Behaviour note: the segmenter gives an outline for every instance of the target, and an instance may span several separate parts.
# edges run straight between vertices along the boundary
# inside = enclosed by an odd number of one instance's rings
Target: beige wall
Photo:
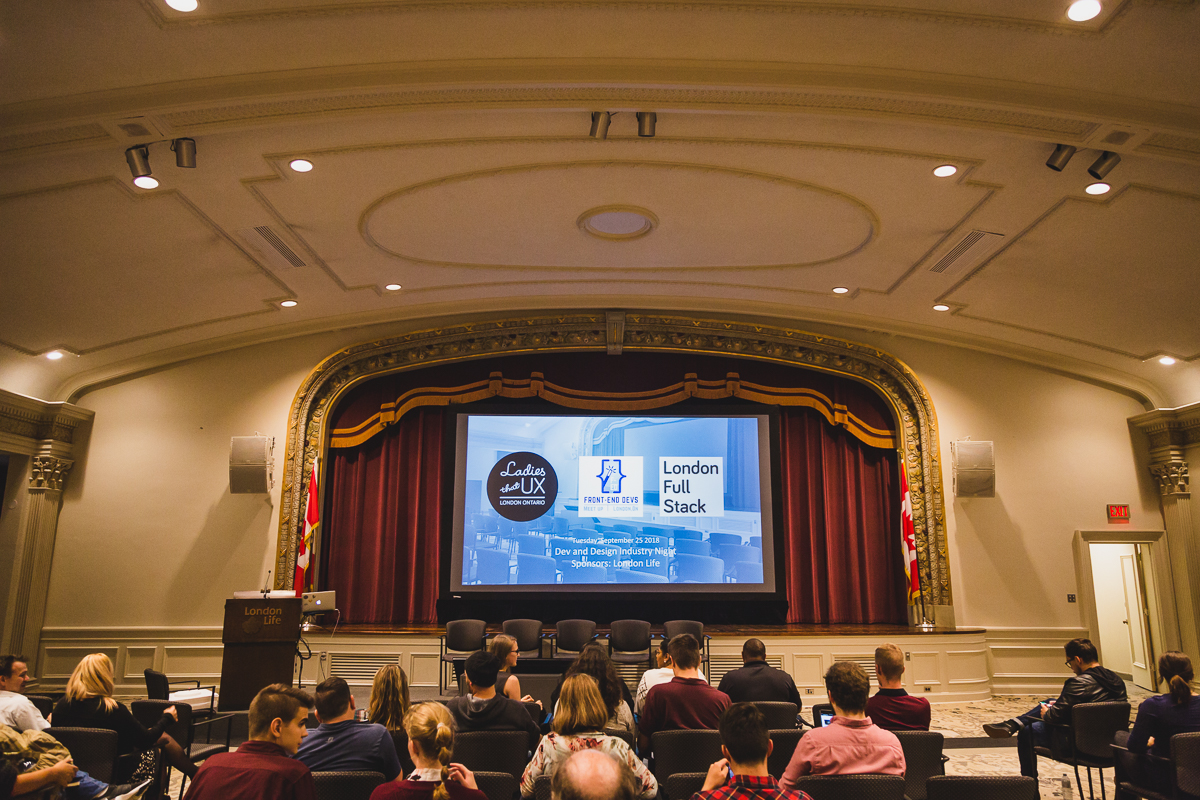
[[[343,345],[384,335],[384,330],[358,330],[272,343],[202,358],[84,394],[77,402],[97,414],[63,501],[45,624],[48,629],[219,626],[223,601],[233,590],[260,587],[273,561],[279,487],[269,496],[232,496],[226,490],[229,437],[259,432],[276,438],[280,465],[289,407],[299,383],[321,359]],[[1071,552],[1073,530],[1106,528],[1105,503],[1130,503],[1134,527],[1161,528],[1157,495],[1137,457],[1127,418],[1144,408],[1124,394],[1011,360],[927,342],[828,329],[829,333],[872,343],[904,359],[920,376],[934,401],[939,420],[955,608],[958,625],[1020,630],[1022,641],[1042,630],[1055,641],[1082,626],[1078,605],[1067,604],[1066,594],[1077,590]],[[997,498],[955,501],[950,492],[950,441],[966,437],[996,442]]]

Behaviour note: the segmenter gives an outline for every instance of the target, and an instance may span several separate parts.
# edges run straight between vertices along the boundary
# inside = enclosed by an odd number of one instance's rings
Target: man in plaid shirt
[[[762,712],[750,703],[738,703],[730,706],[723,714],[719,723],[724,758],[711,765],[702,790],[694,795],[690,800],[811,800],[810,796],[801,791],[783,789],[768,772],[767,760],[773,748]]]

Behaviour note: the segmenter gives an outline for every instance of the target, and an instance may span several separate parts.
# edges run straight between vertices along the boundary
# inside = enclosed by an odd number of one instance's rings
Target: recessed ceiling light
[[[403,287],[399,284],[391,283],[393,284],[387,284],[384,288],[389,291],[398,291]]]
[[[190,12],[196,10],[198,6],[197,0],[166,0],[166,4],[170,7],[178,11],[185,12]]]
[[[1068,9],[1067,16],[1074,21],[1087,21],[1096,17],[1102,10],[1101,3],[1097,0],[1076,0]]]
[[[280,303],[281,306],[285,308],[291,308],[297,306],[297,301],[293,300],[285,300]]]
[[[1111,189],[1110,185],[1104,182],[1096,182],[1089,185],[1085,188],[1085,192],[1091,195],[1100,195],[1106,193]]]
[[[53,361],[62,359],[64,354],[58,350],[54,350],[47,353],[45,355],[46,358]]]
[[[934,175],[938,177],[948,177],[956,174],[957,169],[954,165],[947,164],[936,167],[933,171]]]
[[[1170,366],[1176,364],[1176,358],[1169,356],[1163,356],[1158,359],[1159,363],[1166,366]]]
[[[289,166],[295,171],[304,173],[313,170],[313,165],[310,161],[303,159],[295,159],[290,162]]]
[[[846,287],[834,287],[832,290],[833,293],[838,294],[847,294],[850,290]]]
[[[939,303],[934,305],[933,308],[936,311],[943,312],[951,310],[949,305]]]
[[[159,186],[159,182],[153,177],[147,175],[134,178],[133,181],[134,185],[143,189],[154,189]]]

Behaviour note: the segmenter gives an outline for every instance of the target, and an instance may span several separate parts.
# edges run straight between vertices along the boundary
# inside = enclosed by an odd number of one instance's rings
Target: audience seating
[[[702,789],[708,772],[699,772],[674,773],[661,786],[660,797],[664,796],[669,800],[686,800]]]
[[[709,641],[712,637],[707,637],[704,633],[704,626],[701,622],[690,620],[672,620],[664,623],[664,635],[668,640],[681,633],[690,633],[696,638],[701,647],[701,659],[703,663],[707,663],[709,659]]]
[[[312,773],[317,800],[368,800],[374,789],[385,782],[385,777],[382,773],[371,771],[320,771]]]
[[[554,658],[573,660],[584,646],[596,637],[596,622],[589,620],[573,619],[559,621],[556,625],[556,631],[553,637],[553,647],[552,654]],[[568,652],[559,653],[560,650]]]
[[[795,789],[804,791],[815,800],[904,800],[905,778],[898,776],[870,774],[860,775],[828,775],[816,776],[808,775],[798,778]]]
[[[542,556],[547,556],[547,540],[545,536],[537,534],[519,534],[514,537],[517,545],[518,553]]]
[[[677,529],[672,532],[672,537],[677,545],[681,541],[703,541],[703,534],[701,531],[686,529]]]
[[[1034,747],[1036,754],[1074,767],[1080,799],[1083,795],[1081,779],[1078,770],[1079,765],[1085,767],[1089,780],[1089,797],[1095,798],[1091,771],[1094,767],[1099,771],[1102,800],[1106,797],[1102,769],[1115,766],[1115,760],[1111,745],[1117,732],[1128,730],[1131,706],[1127,701],[1085,703],[1071,706],[1071,724],[1046,723],[1051,735],[1051,747]]]
[[[678,582],[713,583],[722,583],[725,572],[725,564],[721,559],[698,555],[691,555],[684,553],[677,553],[675,558],[676,574]]]
[[[786,701],[755,701],[751,703],[762,712],[765,718],[766,726],[769,730],[795,728],[797,724],[797,715],[799,710],[796,704]]]
[[[476,578],[480,583],[490,585],[506,585],[510,583],[512,570],[510,554],[503,550],[477,549],[475,553],[476,567]]]
[[[481,770],[485,771],[507,773],[519,781],[529,760],[528,755],[529,748],[528,735],[525,731],[474,731],[458,733],[455,737],[453,752],[453,761],[464,765],[474,772]]]
[[[942,733],[927,731],[894,731],[901,744],[904,754],[906,765],[905,779],[906,783],[905,796],[910,800],[926,800],[926,782],[930,777],[945,775],[943,754],[944,738]]]
[[[626,619],[613,621],[610,626],[609,645],[611,659],[616,663],[631,664],[645,663],[651,668],[653,655],[651,631],[651,625],[648,621]]]
[[[799,728],[769,730],[769,736],[773,744],[773,749],[768,758],[768,773],[777,779],[781,779],[784,772],[791,759],[794,751],[805,731]]]
[[[1153,762],[1169,766],[1173,781],[1173,790],[1171,794],[1166,794],[1126,781],[1121,781],[1119,785],[1121,791],[1130,797],[1144,798],[1148,800],[1200,800],[1200,732],[1177,734],[1171,737],[1170,745],[1171,757],[1166,759],[1147,754],[1143,756]],[[1112,745],[1114,750],[1124,750],[1123,745]]]
[[[516,641],[519,656],[527,658],[532,657],[540,657],[543,624],[542,620],[524,619],[512,619],[502,622],[502,633],[513,637]]]
[[[397,755],[402,767],[402,775],[406,776],[416,769],[407,747],[408,739],[406,732],[402,729],[389,731]]]
[[[1039,800],[1039,791],[1037,778],[1014,775],[1012,776],[932,776],[926,784],[928,800]]]
[[[54,702],[51,697],[42,695],[26,695],[26,697],[38,710],[44,718],[48,718],[53,711]]]
[[[532,584],[557,584],[557,563],[553,558],[543,555],[532,555],[524,553],[517,553],[517,583],[525,585]]]
[[[446,633],[440,637],[440,659],[443,667],[439,672],[439,693],[444,692],[446,687],[444,664],[464,661],[470,654],[483,648],[486,622],[482,620],[471,619],[449,621],[446,626]],[[483,560],[481,556],[480,561],[480,571],[483,572]],[[455,671],[456,675],[461,671],[461,667],[456,667]],[[495,551],[479,551],[480,555],[487,553]],[[509,557],[502,554],[506,563]]]
[[[656,779],[662,784],[670,776],[676,773],[701,771],[706,772],[712,763],[724,757],[721,751],[721,740],[719,732],[714,730],[671,730],[654,733],[651,738],[651,748],[654,755],[654,770]]]
[[[61,743],[71,754],[75,766],[100,782],[112,783],[117,755],[118,736],[116,732],[104,729],[63,727],[49,727],[44,732]]]
[[[633,732],[623,728],[605,728],[604,733],[609,736],[622,739],[636,754],[637,750]]]
[[[732,577],[736,583],[761,583],[763,579],[763,565],[758,562],[736,562],[733,566],[733,572]]]
[[[692,539],[684,539],[676,538],[674,546],[677,555],[682,554],[709,557],[711,552],[708,542],[702,540]]]
[[[533,796],[535,800],[552,800],[552,795],[551,787],[552,785],[552,780],[551,776],[545,775],[541,775],[534,780],[534,791]]]
[[[199,723],[193,720],[191,707],[185,703],[174,703],[168,700],[149,699],[133,701],[130,706],[132,715],[147,728],[154,725],[162,716],[167,707],[174,705],[178,718],[168,726],[165,732],[173,737],[193,763],[198,763],[213,755],[229,751],[232,720],[234,715],[230,714],[209,718]],[[202,744],[194,743],[195,729],[201,726],[207,727],[222,720],[226,722],[226,740],[224,744],[206,743]],[[170,767],[164,759],[162,763],[162,786],[169,785]],[[181,800],[188,779],[184,776],[180,790]]]
[[[516,777],[508,772],[488,771],[473,771],[478,788],[491,800],[513,800],[517,793],[520,783],[520,772]]]

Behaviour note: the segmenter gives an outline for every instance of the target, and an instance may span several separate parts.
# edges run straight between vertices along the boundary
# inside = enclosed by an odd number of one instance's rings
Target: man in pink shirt
[[[837,662],[827,672],[824,679],[828,694],[836,715],[827,726],[807,732],[800,740],[780,782],[783,789],[794,790],[797,779],[802,775],[873,774],[904,775],[906,767],[901,745],[894,734],[875,725],[865,713],[870,687],[869,678],[859,665],[852,662]]]

